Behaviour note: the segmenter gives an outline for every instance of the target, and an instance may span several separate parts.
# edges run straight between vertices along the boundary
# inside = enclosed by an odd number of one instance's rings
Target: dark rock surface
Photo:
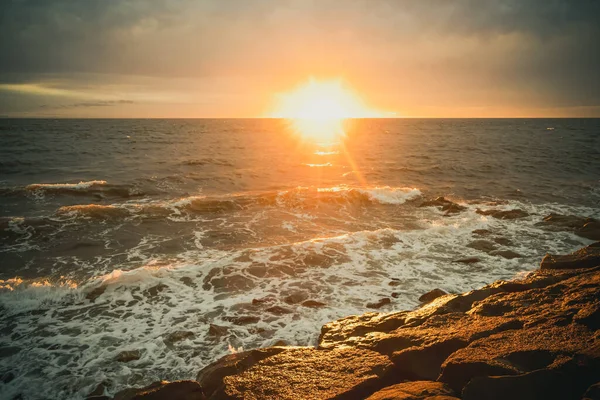
[[[596,243],[566,256],[547,256],[540,269],[517,281],[497,281],[480,289],[457,295],[451,294],[440,295],[417,310],[388,313],[373,312],[344,318],[323,325],[317,347],[270,347],[226,356],[200,371],[196,382],[160,383],[142,390],[155,397],[115,397],[121,399],[143,398],[162,399],[172,398],[243,399],[429,399],[509,399],[513,400],[538,399],[597,399],[600,388],[600,244]],[[129,389],[129,396],[142,396],[141,392]]]
[[[123,351],[118,354],[116,358],[116,361],[125,363],[128,362],[138,360],[141,358],[141,351],[139,350],[131,350],[129,351]]]
[[[466,210],[466,207],[453,202],[442,197],[438,197],[438,198],[431,200],[426,201],[422,203],[419,207],[436,207],[445,212],[444,215],[448,216],[456,214]]]
[[[436,288],[426,293],[419,297],[419,301],[424,303],[428,303],[442,296],[447,294],[446,292],[438,288]]]
[[[499,219],[515,219],[527,217],[529,214],[524,211],[519,209],[505,210],[494,210],[496,209],[485,210],[477,209],[476,212],[481,215],[488,216]]]

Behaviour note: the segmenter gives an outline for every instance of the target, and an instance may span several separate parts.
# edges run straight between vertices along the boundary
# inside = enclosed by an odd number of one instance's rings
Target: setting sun
[[[285,118],[293,121],[294,129],[304,137],[310,139],[333,140],[344,134],[342,123],[344,119],[355,118],[376,118],[384,116],[384,114],[370,109],[366,106],[358,95],[344,85],[340,80],[322,81],[312,80],[287,93],[283,93],[276,96],[276,103],[273,111],[269,113],[269,117],[276,118]]]

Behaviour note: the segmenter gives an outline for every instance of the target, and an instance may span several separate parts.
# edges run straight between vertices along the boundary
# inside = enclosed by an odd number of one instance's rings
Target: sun
[[[343,120],[351,118],[372,118],[381,117],[382,114],[368,109],[358,95],[344,85],[341,80],[319,81],[311,78],[307,83],[300,85],[290,92],[280,94],[276,96],[275,106],[268,116],[272,118],[283,118],[291,120],[296,131],[305,138],[312,139],[331,140],[343,135]]]

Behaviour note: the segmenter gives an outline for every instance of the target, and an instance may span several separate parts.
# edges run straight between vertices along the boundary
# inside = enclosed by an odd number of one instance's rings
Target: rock
[[[495,256],[499,256],[508,259],[522,258],[522,255],[513,251],[509,250],[494,250],[496,251],[492,251],[488,254]]]
[[[245,325],[258,323],[260,320],[260,318],[256,316],[232,316],[230,317],[224,317],[223,319],[236,325]]]
[[[510,246],[512,245],[512,241],[506,238],[502,237],[497,237],[493,238],[494,242],[500,245],[505,246]]]
[[[0,382],[6,384],[12,381],[15,377],[14,373],[9,371],[9,372],[4,373],[0,378]]]
[[[270,295],[262,298],[254,299],[252,300],[252,304],[255,305],[259,305],[273,302],[276,300],[274,296]]]
[[[578,250],[568,255],[554,255],[546,254],[542,260],[540,267],[542,270],[547,269],[569,269],[592,268],[600,265],[600,241]]]
[[[495,243],[485,240],[476,240],[466,245],[468,246],[467,247],[475,249],[484,252],[488,253],[496,249],[497,245]]]
[[[378,301],[379,302],[373,303],[368,303],[366,306],[367,308],[378,309],[386,305],[391,303],[391,300],[388,298],[383,298]]]
[[[171,382],[163,381],[154,383],[144,388],[138,389],[126,389],[116,394],[113,400],[169,400],[173,399],[182,400],[207,400],[199,383],[194,381],[179,381]]]
[[[447,294],[446,292],[438,288],[436,288],[426,293],[419,297],[419,301],[423,303],[428,303],[442,296]]]
[[[132,361],[139,360],[141,357],[141,351],[139,350],[131,350],[127,351],[123,351],[118,354],[115,360],[119,362],[124,362],[124,363]]]
[[[367,398],[367,400],[421,400],[430,399],[434,396],[450,396],[450,400],[454,394],[452,390],[446,385],[440,382],[424,381],[411,381],[389,386],[374,393],[374,394]]]
[[[483,399],[498,400],[502,399],[523,400],[580,400],[582,392],[577,393],[578,390],[573,386],[571,381],[564,375],[557,371],[545,369],[541,369],[533,372],[511,376],[481,376],[474,379],[467,384],[463,392],[463,400],[476,400]]]
[[[491,235],[492,232],[490,230],[484,229],[477,229],[472,231],[473,234],[479,236],[487,236]]]
[[[174,343],[190,338],[194,336],[194,333],[190,331],[175,331],[167,336],[166,341],[170,343]]]
[[[0,347],[0,358],[2,358],[9,357],[18,353],[21,351],[21,348],[14,346],[8,346],[6,347]]]
[[[193,281],[191,277],[183,277],[179,280],[187,286],[192,287],[196,287],[196,286]]]
[[[400,293],[396,292],[392,292],[391,295],[392,298],[398,298],[400,295]]]
[[[401,283],[401,282],[397,280],[393,280],[389,282],[388,281],[388,286],[395,287],[400,285]]]
[[[560,231],[561,230],[571,231],[577,235],[592,240],[600,240],[600,221],[592,218],[587,218],[575,216],[569,216],[552,213],[544,218],[540,225],[543,225],[547,229]]]
[[[267,309],[265,310],[268,312],[277,315],[283,315],[292,313],[294,312],[290,309],[284,307],[278,306],[274,306]]]
[[[327,305],[324,303],[313,300],[307,300],[302,303],[302,306],[312,308],[319,308],[324,307]]]
[[[220,326],[215,324],[210,324],[208,332],[209,337],[210,336],[216,337],[218,338],[224,336],[228,333],[229,328],[224,326]]]
[[[160,293],[166,289],[168,289],[168,286],[164,284],[160,283],[144,291],[145,296],[151,298],[155,297]]]
[[[471,257],[467,258],[464,258],[455,260],[452,262],[458,263],[469,264],[476,263],[481,261],[479,258],[475,257]]]
[[[585,224],[580,228],[575,229],[574,233],[579,236],[592,240],[600,240],[600,221],[593,220]]]
[[[273,345],[273,346],[278,347],[278,346],[281,347],[289,346],[289,343],[287,341],[283,340],[277,340]]]
[[[284,302],[291,305],[295,304],[300,303],[308,299],[308,294],[304,292],[296,292],[289,295],[284,298]]]
[[[386,377],[392,369],[392,365],[388,358],[372,351],[355,349],[343,349],[327,351],[317,350],[313,348],[277,348],[280,352],[254,363],[242,372],[222,377],[221,381],[223,385],[210,393],[209,399],[245,399],[249,398],[262,399],[302,399],[365,398],[383,385]]]
[[[513,219],[524,218],[530,215],[526,212],[520,209],[504,210],[493,210],[495,209],[486,210],[476,209],[476,213],[487,216],[491,216],[498,219]]]
[[[452,215],[466,210],[466,207],[453,202],[448,200],[443,197],[439,197],[435,199],[423,202],[419,207],[437,207],[444,211],[446,216]]]
[[[272,348],[259,349],[232,354],[225,356],[202,369],[198,374],[196,379],[204,390],[204,392],[209,398],[215,392],[220,389],[225,385],[224,379],[229,376],[241,373],[245,371],[262,360],[284,351],[284,348],[278,347],[270,347]]]
[[[584,395],[584,399],[582,400],[600,400],[600,382],[598,382],[587,389]]]
[[[593,385],[599,381],[600,357],[600,266],[580,269],[564,261],[562,269],[541,269],[515,281],[498,281],[479,289],[458,295],[446,294],[415,310],[389,313],[372,312],[332,321],[322,327],[317,348],[273,347],[228,355],[202,370],[197,377],[208,399],[310,398],[315,399],[342,398],[382,398],[451,399],[459,393],[463,399],[581,399],[587,390],[593,396]],[[583,258],[589,257],[600,244],[595,244],[569,255],[571,263],[577,264]],[[440,386],[442,382],[453,390],[441,393],[427,392],[427,384]],[[439,381],[422,383],[410,382],[419,390],[412,392],[394,383],[406,381]]]
[[[87,294],[85,298],[91,301],[91,302],[95,302],[95,300],[105,292],[107,287],[104,285],[95,288],[88,293]]]

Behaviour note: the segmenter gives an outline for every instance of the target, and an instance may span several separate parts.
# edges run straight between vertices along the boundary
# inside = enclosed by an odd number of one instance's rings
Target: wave
[[[80,205],[64,206],[58,209],[57,214],[68,216],[79,216],[87,218],[100,219],[121,218],[126,216],[129,214],[127,210],[113,205],[86,204],[88,205]]]
[[[25,187],[28,190],[39,190],[50,191],[73,190],[85,190],[90,188],[94,186],[106,185],[108,183],[103,180],[93,180],[91,181],[81,181],[77,184],[73,183],[47,183],[31,184]]]
[[[60,216],[102,219],[129,217],[161,217],[178,216],[182,214],[220,214],[246,210],[252,208],[277,207],[287,209],[316,209],[327,206],[365,206],[377,204],[382,205],[399,205],[421,197],[421,191],[416,188],[392,187],[385,186],[368,188],[335,187],[325,188],[307,188],[301,187],[283,191],[258,193],[252,192],[218,196],[195,195],[171,200],[152,201],[141,203],[120,203],[108,205],[92,204],[65,206],[58,209],[56,213]]]
[[[120,185],[110,184],[103,180],[92,180],[90,181],[81,181],[78,183],[37,183],[28,185],[23,188],[7,190],[5,193],[33,195],[35,198],[42,199],[48,194],[55,196],[63,195],[68,196],[91,196],[101,198],[113,197],[122,198],[139,197],[146,194],[138,188],[132,185]]]

